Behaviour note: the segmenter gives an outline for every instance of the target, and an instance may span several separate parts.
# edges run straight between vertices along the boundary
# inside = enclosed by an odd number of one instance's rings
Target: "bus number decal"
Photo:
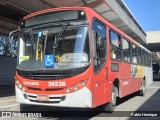
[[[66,85],[65,81],[61,81],[63,82],[48,82],[48,86],[66,86]]]

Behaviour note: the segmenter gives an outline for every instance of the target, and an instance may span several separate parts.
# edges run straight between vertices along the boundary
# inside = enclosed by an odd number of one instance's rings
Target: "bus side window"
[[[121,41],[121,37],[116,33],[112,31],[110,31],[110,40],[111,44],[110,48],[111,58],[112,60],[121,61],[122,61],[122,50],[121,46],[122,48]]]
[[[130,63],[131,61],[131,53],[130,42],[124,38],[122,38],[123,47],[122,45],[123,51],[123,58],[124,62]]]
[[[137,47],[138,49],[137,48],[138,52],[138,64],[141,65],[142,63],[141,52],[141,48],[139,47]]]
[[[94,72],[97,73],[103,66],[105,62],[106,54],[106,27],[98,21],[96,19],[94,22],[93,20],[92,31],[93,46],[93,50],[94,64]]]
[[[138,50],[137,52],[137,46],[134,44],[132,44],[132,62],[133,64],[137,64],[138,63],[137,56],[138,52],[137,54]]]

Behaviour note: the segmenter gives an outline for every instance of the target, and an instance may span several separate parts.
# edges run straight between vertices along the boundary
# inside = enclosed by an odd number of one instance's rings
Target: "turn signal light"
[[[86,86],[86,80],[83,80],[73,86],[67,87],[66,89],[66,93],[68,93],[76,91]]]

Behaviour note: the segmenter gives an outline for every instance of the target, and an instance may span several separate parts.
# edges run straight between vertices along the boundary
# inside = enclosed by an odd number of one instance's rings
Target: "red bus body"
[[[74,10],[83,10],[86,12],[87,18],[89,24],[88,26],[90,34],[89,33],[90,43],[90,64],[86,71],[82,73],[69,78],[54,80],[40,80],[28,79],[23,77],[16,72],[16,93],[17,101],[23,104],[27,104],[44,105],[51,106],[74,107],[85,107],[94,108],[100,105],[111,102],[112,90],[113,85],[117,87],[118,91],[118,97],[122,98],[123,97],[130,94],[142,89],[142,82],[145,78],[145,80],[150,79],[145,72],[145,67],[137,65],[138,69],[138,77],[132,78],[132,69],[133,63],[129,64],[125,62],[112,60],[111,58],[110,45],[111,47],[110,38],[110,32],[109,34],[110,29],[114,30],[119,34],[127,39],[131,42],[150,53],[143,47],[137,42],[106,20],[101,16],[91,9],[86,7],[67,7],[65,8],[57,8],[45,10],[28,15],[23,20],[36,16],[51,12],[57,11]],[[94,74],[94,60],[93,55],[92,32],[92,25],[93,19],[97,19],[105,25],[106,29],[106,43],[107,53],[105,63],[98,73]],[[53,81],[55,85],[56,84],[60,84],[64,82],[65,80],[65,86],[48,86],[48,84],[52,84]],[[110,68],[115,64],[118,65],[118,71],[114,71]],[[42,99],[43,95],[46,96],[46,95],[50,97],[49,100],[44,100],[47,98]],[[68,86],[70,89],[70,93],[65,93]],[[78,86],[78,90],[74,91],[74,85]],[[41,97],[42,101],[37,101],[37,96]],[[45,102],[50,101],[51,97],[56,100],[53,102]],[[82,84],[82,80],[86,83],[84,87]],[[25,91],[22,91],[22,86],[25,87]],[[27,96],[25,99],[25,95]]]

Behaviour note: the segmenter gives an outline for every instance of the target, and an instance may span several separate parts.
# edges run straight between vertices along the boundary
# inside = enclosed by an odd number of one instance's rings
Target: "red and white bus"
[[[116,99],[117,97],[121,98],[137,91],[139,91],[140,95],[144,95],[146,88],[146,82],[150,79],[149,75],[152,74],[151,61],[151,52],[141,45],[109,22],[90,8],[84,7],[66,7],[64,8],[57,8],[40,11],[24,17],[20,24],[19,30],[10,33],[10,36],[17,32],[19,37],[19,48],[16,77],[15,76],[16,100],[22,104],[29,104],[51,106],[73,107],[88,108],[94,108],[104,104],[104,111],[113,111],[116,105]]]

